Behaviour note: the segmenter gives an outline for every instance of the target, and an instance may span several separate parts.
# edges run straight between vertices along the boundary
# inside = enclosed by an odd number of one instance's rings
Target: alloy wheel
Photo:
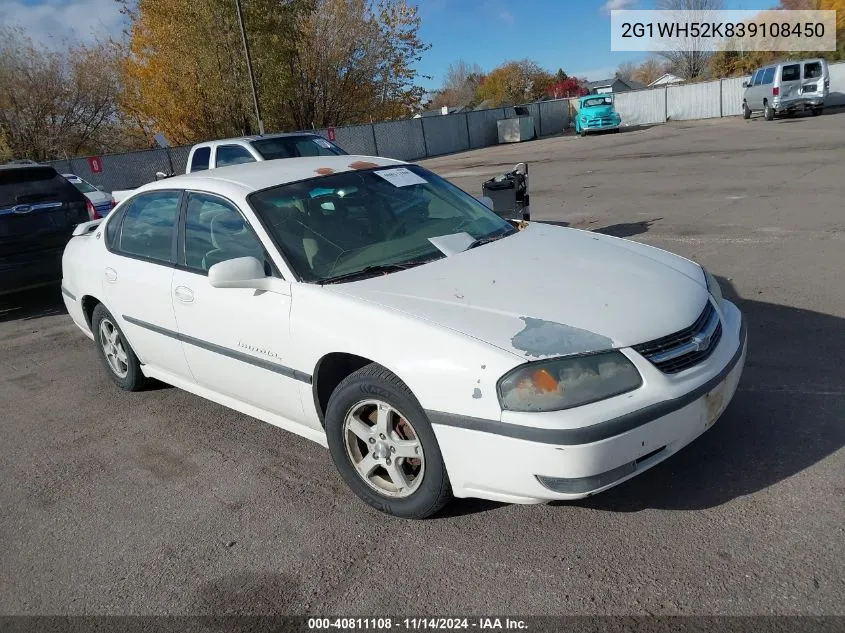
[[[412,425],[403,414],[387,403],[379,400],[365,400],[357,403],[350,408],[344,420],[343,435],[346,453],[359,477],[369,486],[380,494],[395,498],[407,498],[421,486],[425,471],[425,458],[422,443]]]
[[[128,357],[119,331],[113,323],[107,317],[100,321],[99,331],[100,344],[108,364],[113,373],[120,378],[125,378],[129,371]]]

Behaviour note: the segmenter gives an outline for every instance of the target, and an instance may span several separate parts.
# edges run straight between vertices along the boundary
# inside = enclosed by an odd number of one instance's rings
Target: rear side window
[[[775,75],[776,67],[772,67],[765,69],[762,79],[761,83],[765,85],[773,83],[774,75]]]
[[[223,145],[217,147],[215,163],[217,167],[222,167],[232,165],[255,162],[255,160],[246,148],[238,145]]]
[[[210,154],[210,147],[200,147],[195,150],[191,162],[191,172],[205,170],[209,168]]]
[[[174,263],[173,248],[180,202],[180,193],[167,191],[141,194],[132,201],[132,206],[126,210],[121,228],[119,251],[125,254],[137,256],[160,262]]]
[[[762,81],[763,71],[761,68],[754,73],[751,84],[757,86],[755,85],[760,85]]]
[[[794,81],[800,79],[800,65],[798,64],[783,66],[781,74],[781,81]]]
[[[119,216],[112,217],[107,221],[105,235],[105,242],[108,248],[113,248],[116,246],[116,241],[118,230],[120,226],[121,220],[123,213]]]
[[[84,201],[84,197],[71,183],[52,168],[41,166],[34,167],[20,167],[4,169],[0,169],[0,207],[6,207],[50,201],[75,202]]]
[[[820,62],[809,62],[804,64],[804,78],[809,79],[818,78],[822,76],[822,66]]]

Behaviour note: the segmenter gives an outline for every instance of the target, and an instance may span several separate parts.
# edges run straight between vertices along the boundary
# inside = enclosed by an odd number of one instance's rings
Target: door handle
[[[180,301],[184,303],[190,303],[194,301],[194,295],[192,290],[184,286],[179,286],[175,288],[174,293],[175,297]]]
[[[112,283],[116,282],[117,278],[117,274],[115,270],[109,267],[104,270],[104,275],[107,281]]]

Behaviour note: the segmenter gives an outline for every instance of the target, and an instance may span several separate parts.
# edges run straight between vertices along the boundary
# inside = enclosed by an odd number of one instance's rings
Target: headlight
[[[720,286],[718,282],[714,276],[702,267],[705,276],[707,288],[709,292],[715,300],[720,310],[722,309],[724,300]]]
[[[616,350],[598,353],[530,363],[516,368],[501,378],[498,385],[498,393],[501,406],[506,410],[526,412],[557,411],[583,405],[631,391],[642,385],[642,378],[629,359]]]

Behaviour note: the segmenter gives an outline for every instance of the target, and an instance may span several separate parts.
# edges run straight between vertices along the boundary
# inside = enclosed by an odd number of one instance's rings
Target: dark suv
[[[0,295],[32,287],[60,282],[61,278],[61,260],[63,251],[76,226],[91,219],[86,197],[52,167],[28,164],[0,165]]]

